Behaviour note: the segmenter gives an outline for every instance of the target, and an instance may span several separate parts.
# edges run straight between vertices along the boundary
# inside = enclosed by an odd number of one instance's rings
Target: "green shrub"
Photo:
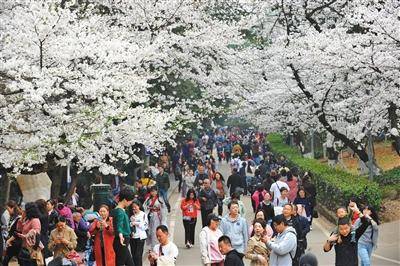
[[[382,197],[379,186],[376,182],[369,181],[366,177],[353,175],[338,169],[332,168],[314,159],[304,158],[301,155],[297,150],[285,144],[284,144],[282,136],[278,134],[270,134],[267,139],[273,152],[280,155],[284,155],[288,159],[290,166],[296,166],[304,172],[311,172],[313,176],[312,182],[316,185],[317,191],[317,201],[329,209],[333,211],[338,207],[346,203],[352,197],[353,197],[379,208],[381,203]]]
[[[376,181],[379,185],[383,186],[390,185],[400,185],[400,167],[398,167],[393,169],[392,169],[383,173],[382,175],[374,177],[374,181]]]

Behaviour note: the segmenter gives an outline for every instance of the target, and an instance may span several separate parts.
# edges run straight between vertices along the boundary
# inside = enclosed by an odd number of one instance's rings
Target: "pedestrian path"
[[[196,233],[195,244],[193,248],[187,249],[184,242],[184,230],[180,208],[180,195],[176,191],[171,197],[170,203],[174,208],[171,213],[169,222],[173,234],[172,238],[174,243],[178,246],[179,252],[179,256],[176,265],[187,266],[196,266],[201,265],[200,249],[198,241],[198,236],[201,230],[201,221],[200,214],[196,227]],[[381,230],[383,231],[380,238],[380,247],[375,254],[385,258],[373,257],[373,265],[380,266],[395,266],[400,264],[395,261],[400,261],[399,257],[400,251],[398,244],[400,235],[398,226],[396,229],[396,224],[383,224]],[[330,266],[334,265],[335,258],[334,251],[327,253],[324,252],[322,247],[327,238],[328,233],[333,227],[321,219],[314,219],[313,229],[308,235],[308,250],[317,256],[320,266]],[[254,214],[252,210],[250,196],[246,196],[242,199],[244,203],[246,211],[246,220],[249,222],[254,219]],[[217,164],[217,170],[221,172],[226,179],[229,175],[229,166],[225,163]],[[387,240],[391,238],[388,234],[391,229],[393,241]],[[244,259],[246,265],[250,265],[249,260]],[[149,265],[147,260],[144,265]]]

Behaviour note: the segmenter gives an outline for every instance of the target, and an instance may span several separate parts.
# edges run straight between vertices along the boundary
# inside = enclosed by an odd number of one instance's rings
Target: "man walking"
[[[166,173],[163,167],[158,167],[159,172],[157,176],[156,175],[156,180],[159,192],[161,196],[166,204],[169,213],[171,210],[171,208],[168,199],[168,190],[170,187],[170,181],[168,173]]]
[[[242,188],[242,179],[238,172],[237,168],[233,168],[232,171],[232,175],[228,177],[227,184],[227,185],[230,190],[230,195],[231,195],[235,192],[237,192],[237,188]]]
[[[274,242],[268,235],[263,236],[263,240],[266,244],[266,245],[272,252],[270,256],[270,266],[288,266],[292,265],[292,259],[295,255],[297,245],[296,232],[294,228],[288,225],[288,221],[286,219],[283,215],[276,215],[273,220],[273,224],[275,229],[278,234]]]
[[[203,187],[200,191],[199,194],[199,198],[201,207],[202,227],[205,227],[208,223],[207,218],[209,214],[213,212],[213,210],[217,204],[218,203],[217,196],[214,190],[211,189],[210,179],[204,179],[203,183]]]
[[[248,233],[248,227],[247,222],[244,218],[239,215],[239,205],[237,201],[231,201],[228,205],[229,213],[222,219],[220,229],[222,233],[230,238],[233,248],[242,253],[244,253],[246,249],[247,243],[249,238]]]
[[[370,224],[370,220],[364,217],[360,217],[361,224],[356,230],[352,230],[351,222],[349,218],[345,217],[338,220],[338,234],[332,234],[324,245],[323,248],[325,252],[329,252],[334,245],[335,251],[335,266],[358,266],[358,241]],[[357,210],[358,214],[360,212]]]

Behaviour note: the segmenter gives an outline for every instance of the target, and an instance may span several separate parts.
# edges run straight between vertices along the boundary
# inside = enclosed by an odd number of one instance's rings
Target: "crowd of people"
[[[59,265],[126,265],[142,266],[144,254],[152,266],[175,265],[179,254],[177,246],[169,239],[168,214],[171,210],[169,201],[170,177],[174,176],[179,183],[178,187],[181,197],[180,206],[182,213],[185,246],[189,249],[195,245],[195,239],[199,241],[201,262],[206,266],[244,265],[243,258],[250,260],[251,265],[263,266],[318,265],[314,255],[307,253],[307,235],[312,229],[313,218],[317,216],[316,207],[316,189],[312,182],[312,173],[303,173],[291,166],[284,156],[278,156],[270,152],[263,133],[254,131],[235,131],[224,128],[209,134],[205,134],[196,140],[190,138],[173,149],[167,150],[159,156],[157,161],[147,168],[142,175],[134,177],[134,189],[117,178],[119,186],[112,191],[116,197],[116,205],[101,205],[98,210],[80,208],[77,196],[73,202],[59,198],[55,200],[40,200],[19,205],[13,201],[9,201],[1,218],[4,247],[3,265],[7,266],[12,258],[16,258],[20,265]],[[334,247],[336,254],[336,265],[356,266],[360,258],[361,265],[370,265],[371,254],[377,243],[379,221],[375,210],[370,206],[365,206],[361,212],[353,199],[347,207],[339,208],[337,212],[338,220],[337,226],[323,248],[327,253]],[[246,220],[245,200],[250,200],[254,217],[253,221]],[[230,174],[227,178],[216,168],[223,161],[229,164]],[[201,231],[198,236],[195,229],[199,215],[201,219]],[[150,252],[144,252],[147,245]]]

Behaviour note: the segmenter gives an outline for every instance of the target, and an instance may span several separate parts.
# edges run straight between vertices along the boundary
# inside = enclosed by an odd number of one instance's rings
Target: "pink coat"
[[[289,187],[290,191],[289,190],[288,198],[290,202],[294,202],[295,198],[297,197],[298,187],[298,181],[296,177],[292,177],[294,178],[290,181],[288,181],[286,182]]]
[[[256,210],[257,210],[260,203],[260,198],[259,196],[260,192],[257,190],[253,193],[252,198],[252,199],[255,203]],[[266,189],[265,191],[264,189],[261,193],[262,193],[262,197],[261,201],[262,201],[267,193]]]

